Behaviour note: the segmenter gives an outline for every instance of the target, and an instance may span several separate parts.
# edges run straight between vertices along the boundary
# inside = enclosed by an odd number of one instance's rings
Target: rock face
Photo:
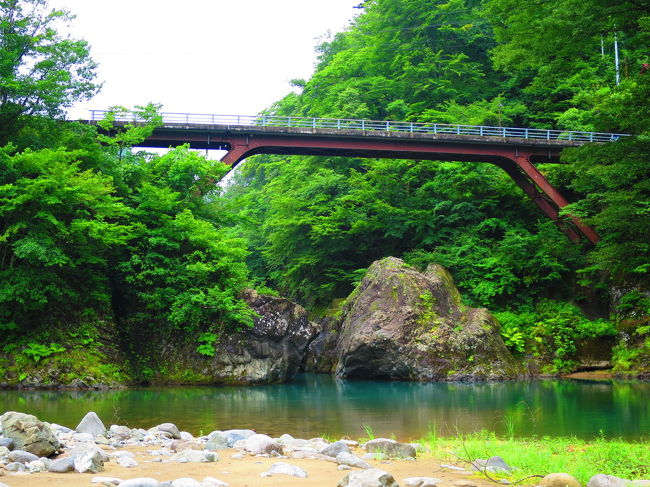
[[[48,425],[39,420],[34,416],[16,412],[10,411],[0,416],[0,424],[2,428],[4,436],[13,440],[15,449],[26,451],[40,457],[46,457],[57,451],[60,447],[60,443]]]
[[[521,376],[522,372],[500,337],[498,323],[486,309],[467,308],[461,304],[460,295],[449,272],[439,265],[431,264],[423,274],[398,259],[390,257],[373,263],[364,278],[345,303],[341,313],[341,329],[335,350],[335,372],[338,377],[413,380],[498,380]]]
[[[286,299],[259,294],[252,290],[247,290],[242,297],[258,315],[254,320],[254,327],[241,332],[224,334],[216,344],[214,357],[210,358],[197,354],[195,344],[191,348],[179,349],[178,344],[161,344],[163,363],[178,364],[179,370],[192,372],[189,382],[198,383],[255,384],[281,382],[291,379],[303,366],[306,348],[319,331],[317,325],[309,321],[306,311],[300,306]],[[163,377],[160,382],[169,382],[168,378]]]

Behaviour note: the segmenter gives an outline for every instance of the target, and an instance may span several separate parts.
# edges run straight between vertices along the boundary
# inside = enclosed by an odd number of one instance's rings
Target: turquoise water
[[[328,376],[304,374],[289,384],[247,387],[157,387],[112,391],[0,391],[0,411],[16,410],[33,414],[46,421],[59,423],[74,428],[86,412],[95,410],[107,425],[114,423],[146,428],[169,421],[194,434],[206,434],[214,429],[251,428],[270,435],[286,433],[305,438],[324,435],[335,437],[346,435],[355,438],[365,436],[364,425],[371,427],[376,436],[393,436],[402,440],[422,437],[431,427],[444,436],[484,429],[517,436],[546,435],[592,438],[599,435],[637,440],[650,438],[650,383],[570,380],[478,384],[353,381],[337,381]]]

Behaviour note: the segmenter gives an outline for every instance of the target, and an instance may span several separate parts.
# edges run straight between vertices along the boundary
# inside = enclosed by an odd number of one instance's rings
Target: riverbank
[[[121,450],[135,454],[134,459],[139,465],[127,469],[114,461],[105,463],[105,470],[99,474],[77,473],[47,473],[16,475],[4,475],[0,480],[11,487],[23,487],[64,485],[68,487],[89,487],[93,478],[100,476],[123,479],[152,478],[161,482],[183,478],[192,478],[198,481],[211,477],[226,483],[233,487],[240,486],[288,487],[293,486],[318,487],[333,487],[351,471],[339,471],[337,463],[315,459],[283,458],[269,458],[246,455],[240,458],[241,453],[235,449],[220,450],[218,462],[200,463],[154,462],[144,447],[131,447]],[[442,468],[439,460],[429,456],[424,456],[415,460],[367,460],[371,466],[389,472],[401,486],[406,485],[404,480],[411,477],[435,477],[441,481],[439,485],[462,487],[486,487],[492,484],[486,479],[474,478],[471,474],[458,472],[448,468]],[[267,477],[260,476],[278,462],[283,462],[299,468],[307,472],[308,478],[303,478],[280,474]]]
[[[415,443],[401,443],[391,439],[375,438],[371,428],[366,429],[367,437],[358,440],[325,438],[299,439],[285,433],[275,438],[249,430],[219,430],[197,437],[178,429],[173,423],[164,423],[147,430],[114,425],[107,430],[96,413],[88,413],[74,430],[54,424],[43,423],[33,416],[8,411],[0,417],[0,487],[17,487],[38,485],[150,487],[298,486],[394,487],[398,485],[417,487],[486,487],[496,482],[557,487],[541,478],[561,471],[574,477],[568,484],[564,478],[561,485],[603,487],[603,475],[615,476],[605,480],[608,487],[625,487],[627,481],[634,481],[638,487],[649,487],[650,480],[650,452],[646,438],[638,443],[600,438],[590,442],[569,438],[536,438],[528,439],[500,438],[488,432],[442,438],[432,433]],[[359,475],[392,478],[394,482],[355,484],[352,478]],[[428,478],[416,482],[413,478]]]

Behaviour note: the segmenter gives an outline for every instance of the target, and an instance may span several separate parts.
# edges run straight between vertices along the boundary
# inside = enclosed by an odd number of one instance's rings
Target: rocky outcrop
[[[57,438],[49,426],[32,415],[11,411],[9,411],[0,416],[0,423],[4,436],[13,440],[16,450],[22,450],[33,454],[39,457],[47,457],[59,450],[60,444]]]
[[[305,362],[305,368],[306,372],[322,373],[326,374],[330,373],[335,369],[336,361],[336,350],[340,329],[340,320],[334,317],[324,317],[319,324],[320,331],[310,343],[307,349],[307,354]]]
[[[176,370],[171,370],[171,377],[159,377],[158,382],[245,384],[255,384],[281,382],[291,379],[303,366],[307,347],[319,331],[317,325],[309,321],[306,311],[300,306],[286,299],[259,294],[252,290],[247,290],[243,297],[257,315],[254,321],[254,327],[237,333],[224,334],[215,345],[214,357],[206,357],[196,353],[196,345],[181,347],[172,342],[161,344],[162,351],[161,358],[163,364],[175,364]]]
[[[520,368],[504,344],[499,332],[499,325],[487,309],[476,309],[463,306],[457,289],[449,272],[434,263],[422,274],[398,259],[390,257],[373,263],[364,278],[345,303],[341,311],[340,331],[334,353],[335,372],[338,377],[415,380],[494,380],[514,378],[522,375]]]

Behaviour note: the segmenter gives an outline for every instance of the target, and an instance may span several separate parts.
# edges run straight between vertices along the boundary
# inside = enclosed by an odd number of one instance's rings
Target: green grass
[[[574,475],[584,486],[592,476],[600,473],[611,475],[630,480],[650,478],[650,446],[647,442],[627,442],[622,440],[600,438],[590,441],[564,437],[501,438],[492,433],[483,431],[475,434],[444,438],[437,436],[434,431],[418,441],[432,451],[428,454],[442,460],[469,465],[469,460],[480,458],[486,459],[492,456],[500,456],[510,465],[517,468],[514,474],[506,476],[490,474],[492,478],[503,478],[513,481],[532,475],[544,475],[557,472],[562,472]],[[521,482],[525,485],[535,485],[540,480],[533,478]]]

